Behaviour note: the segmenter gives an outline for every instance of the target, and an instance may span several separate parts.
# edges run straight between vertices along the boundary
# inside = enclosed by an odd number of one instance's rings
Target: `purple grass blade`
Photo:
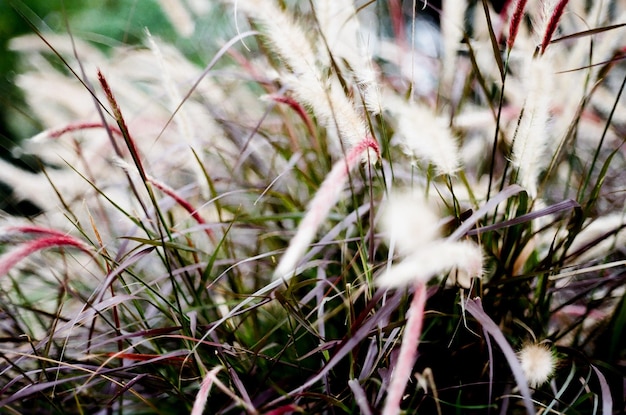
[[[348,381],[348,385],[353,393],[356,403],[360,409],[360,413],[364,415],[372,415],[372,411],[371,411],[365,392],[358,381],[356,379],[352,379]]]
[[[496,208],[499,203],[525,190],[520,185],[512,185],[507,187],[489,200],[489,201],[473,214],[446,239],[449,241],[454,241],[467,234],[472,227],[485,215]]]
[[[493,395],[493,387],[494,373],[493,354],[493,350],[492,346],[491,341],[488,336],[488,333],[483,326],[483,332],[485,336],[485,340],[487,345],[487,349],[489,358],[489,377],[488,400],[488,413],[492,412],[491,411],[491,406]]]
[[[466,235],[477,235],[485,232],[510,227],[519,224],[531,221],[544,216],[550,215],[572,209],[580,209],[580,204],[573,199],[569,199],[555,204],[537,211],[528,213],[512,219],[468,231]]]
[[[493,320],[484,312],[480,298],[477,298],[472,300],[468,300],[465,306],[466,310],[482,325],[484,330],[490,334],[499,346],[508,362],[523,398],[523,402],[529,415],[532,415],[536,413],[533,405],[531,396],[527,381],[517,357],[515,353],[509,344],[501,330]]]
[[[610,389],[605,377],[599,369],[593,365],[590,366],[594,371],[598,379],[600,386],[601,390],[602,408],[602,415],[611,415],[613,412],[613,402]]]

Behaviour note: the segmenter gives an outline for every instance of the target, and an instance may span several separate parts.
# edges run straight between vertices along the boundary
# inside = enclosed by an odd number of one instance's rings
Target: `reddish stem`
[[[301,105],[297,101],[290,97],[285,96],[283,95],[273,94],[269,97],[276,102],[286,104],[290,106],[298,115],[305,123],[310,135],[313,137],[315,136],[315,131],[311,120],[307,113]]]
[[[58,138],[64,134],[69,132],[86,130],[88,129],[109,128],[111,132],[121,137],[123,134],[117,127],[109,125],[108,126],[102,123],[98,122],[82,122],[80,123],[70,124],[64,127],[58,129],[50,130],[46,132],[47,136],[51,138]]]
[[[171,197],[192,216],[197,223],[201,225],[206,225],[207,223],[204,219],[192,205],[186,200],[179,195],[172,189],[164,184],[157,181],[151,178],[148,178],[148,181],[164,193]],[[212,243],[217,244],[213,233],[211,229],[205,228],[205,231]]]
[[[131,136],[120,108],[110,87],[103,74],[98,70],[97,75],[100,83],[112,109],[114,118],[115,118],[133,158],[137,166],[138,170],[144,181],[146,180],[145,173],[138,149],[135,142]],[[121,158],[121,154],[118,150],[118,154]]]

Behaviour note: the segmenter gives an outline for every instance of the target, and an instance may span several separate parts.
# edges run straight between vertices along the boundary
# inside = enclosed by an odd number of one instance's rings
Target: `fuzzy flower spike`
[[[557,362],[557,358],[551,349],[545,343],[528,343],[518,353],[518,358],[523,371],[530,387],[533,388],[540,386],[550,379],[554,373]]]
[[[427,283],[430,279],[454,269],[458,271],[460,277],[457,283],[465,287],[471,278],[482,274],[482,251],[476,244],[470,241],[451,241],[439,237],[439,218],[424,198],[408,193],[399,193],[392,196],[384,208],[382,220],[382,228],[389,237],[391,245],[396,245],[399,253],[404,257],[402,261],[392,266],[377,279],[377,285],[387,288],[397,288],[412,285],[417,282]]]

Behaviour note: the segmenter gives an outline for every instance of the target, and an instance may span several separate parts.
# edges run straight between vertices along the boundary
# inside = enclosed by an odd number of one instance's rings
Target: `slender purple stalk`
[[[541,47],[541,53],[542,55],[549,44],[556,29],[559,21],[561,17],[568,2],[568,0],[559,0],[552,13],[549,20],[542,40]]]
[[[599,369],[595,366],[591,364],[591,367],[595,373],[598,379],[600,385],[601,391],[602,411],[602,415],[611,415],[613,412],[613,400],[611,394],[611,390],[609,385],[605,377]]]
[[[122,136],[122,132],[116,127],[111,125],[106,126],[106,125],[100,122],[82,122],[80,123],[75,123],[67,125],[64,127],[56,129],[48,130],[44,132],[48,137],[53,138],[57,138],[69,132],[86,130],[88,129],[109,128],[111,132],[119,136]]]
[[[198,213],[197,209],[192,206],[188,201],[183,198],[173,189],[161,182],[150,177],[148,177],[148,181],[164,193],[171,197],[192,216],[197,223],[201,225],[206,225],[207,223],[202,216]],[[211,242],[215,244],[216,240],[214,235],[211,229],[205,228],[205,231]]]
[[[137,166],[138,170],[145,182],[146,180],[145,173],[138,149],[135,142],[132,138],[116,99],[106,79],[99,69],[96,74],[113,112],[113,115],[116,120],[133,158]]]
[[[509,30],[509,36],[507,42],[507,47],[510,51],[512,48],[520,26],[527,0],[517,0],[514,11],[510,21]]]
[[[482,326],[485,331],[491,335],[500,348],[507,361],[517,383],[522,399],[524,405],[529,415],[534,415],[536,412],[534,408],[533,403],[527,381],[517,356],[511,347],[506,338],[496,323],[487,315],[483,309],[481,300],[478,297],[466,302],[465,308]]]
[[[0,276],[7,274],[11,268],[12,268],[24,258],[37,251],[53,247],[59,247],[68,246],[76,248],[83,251],[83,252],[90,253],[89,248],[82,242],[70,236],[54,234],[54,233],[49,236],[36,239],[23,244],[18,248],[3,255],[0,259]]]
[[[412,302],[408,311],[408,315],[399,355],[396,365],[393,369],[388,393],[382,415],[396,415],[400,413],[400,402],[408,381],[411,375],[415,361],[417,357],[417,350],[422,330],[424,313],[426,298],[426,288],[424,282],[419,281],[415,287],[415,291]]]

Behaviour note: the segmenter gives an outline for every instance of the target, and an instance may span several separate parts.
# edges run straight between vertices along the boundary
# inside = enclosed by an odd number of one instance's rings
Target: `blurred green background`
[[[12,150],[22,140],[40,132],[44,128],[31,113],[15,83],[16,75],[21,72],[19,56],[9,50],[10,40],[16,37],[27,34],[39,33],[44,37],[51,34],[69,34],[90,42],[105,51],[121,44],[129,45],[140,44],[145,38],[145,28],[149,29],[152,34],[174,45],[190,59],[202,65],[215,49],[216,35],[221,33],[220,26],[225,21],[223,11],[209,4],[207,16],[196,16],[196,29],[190,37],[186,38],[178,34],[159,5],[159,0],[104,0],[94,1],[64,0],[0,0],[0,157],[28,170],[37,171],[41,169],[39,162],[24,156],[14,157]],[[0,210],[11,214],[36,215],[39,211],[27,201],[15,200],[11,189],[0,181]]]
[[[170,40],[175,40],[175,32],[155,0],[118,0],[89,2],[73,0],[0,0],[0,151],[4,158],[8,156],[11,148],[23,138],[37,133],[41,128],[36,119],[32,118],[24,103],[20,93],[14,85],[15,76],[19,69],[18,57],[9,50],[9,42],[14,37],[38,31],[45,37],[46,33],[68,33],[68,25],[73,35],[90,41],[102,48],[109,48],[121,43],[132,44],[140,42],[147,26],[154,35]]]

